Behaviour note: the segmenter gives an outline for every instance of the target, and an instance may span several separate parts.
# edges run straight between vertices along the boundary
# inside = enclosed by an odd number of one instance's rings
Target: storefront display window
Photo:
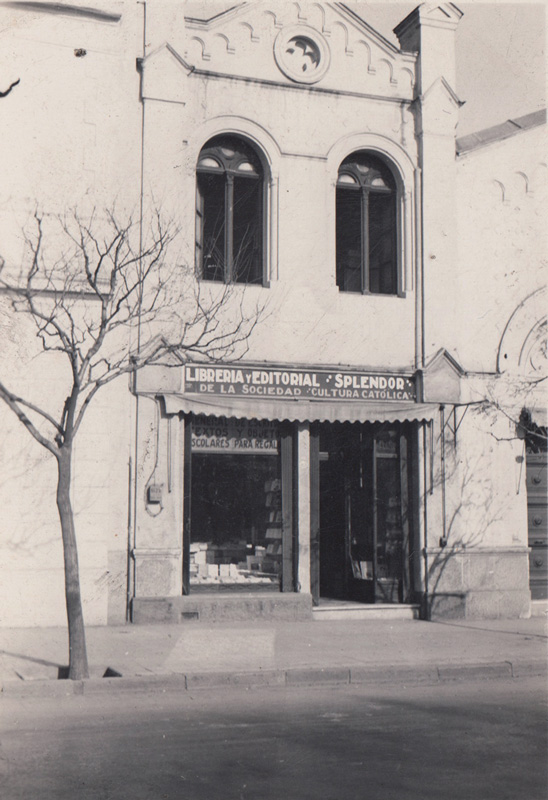
[[[192,434],[189,581],[190,591],[244,591],[279,590],[282,570],[282,493],[278,430],[274,424],[254,421],[237,421],[217,418],[195,417]]]

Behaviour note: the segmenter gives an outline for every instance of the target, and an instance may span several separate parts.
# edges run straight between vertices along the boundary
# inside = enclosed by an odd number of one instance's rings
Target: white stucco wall
[[[125,618],[127,582],[127,557],[130,438],[132,419],[132,400],[127,388],[127,380],[123,379],[104,388],[88,411],[75,443],[72,498],[78,545],[85,621],[89,624],[105,624],[108,620],[122,622]],[[63,625],[66,617],[64,596],[63,561],[60,527],[55,498],[57,471],[55,458],[33,439],[7,407],[3,403],[0,407],[0,423],[2,431],[2,475],[0,486],[3,506],[0,543],[0,561],[4,568],[0,588],[0,624],[12,627],[32,625]],[[58,411],[68,385],[67,367],[58,356],[42,353],[32,330],[21,316],[14,319],[7,310],[6,298],[1,296],[2,379],[13,392],[50,411]],[[45,433],[47,424],[39,428]]]
[[[524,300],[547,284],[547,268],[546,213],[548,209],[546,190],[546,125],[521,132],[508,139],[464,153],[457,161],[458,218],[459,232],[459,297],[461,308],[461,321],[454,333],[454,340],[458,343],[457,356],[467,370],[493,372],[497,370],[497,355],[504,330],[514,312]],[[529,311],[531,327],[546,315],[545,301],[540,297]],[[523,330],[524,339],[529,331]]]
[[[122,216],[138,208],[140,119],[139,78],[134,65],[140,43],[140,16],[126,13],[128,4],[112,3],[83,10],[83,15],[0,7],[1,28],[0,67],[3,91],[16,79],[20,82],[3,98],[2,177],[0,184],[0,253],[10,276],[21,274],[29,264],[23,233],[31,230],[34,209],[48,216],[75,210],[84,215],[92,209],[117,208]],[[131,403],[126,379],[105,389],[90,408],[75,445],[73,499],[78,539],[85,621],[90,625],[125,620]],[[0,540],[0,559],[3,569],[0,585],[0,625],[64,625],[66,620],[61,539],[55,500],[56,463],[52,456],[31,438],[4,404],[0,409],[2,436],[2,534]],[[62,405],[68,385],[66,367],[55,355],[41,353],[35,330],[19,315],[13,315],[5,297],[0,297],[0,378],[10,390],[56,414]],[[93,16],[96,10],[108,16]]]

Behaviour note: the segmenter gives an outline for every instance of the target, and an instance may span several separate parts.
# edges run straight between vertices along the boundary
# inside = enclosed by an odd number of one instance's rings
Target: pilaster
[[[422,176],[421,219],[422,248],[419,257],[419,278],[423,287],[423,354],[428,360],[441,346],[450,348],[458,318],[457,274],[458,266],[458,239],[456,227],[456,158],[455,147],[459,108],[462,104],[455,92],[455,31],[463,14],[452,2],[438,5],[422,4],[395,28],[402,50],[418,52],[416,94],[412,107],[419,152],[419,162]]]
[[[297,434],[298,511],[298,585],[300,593],[310,593],[311,589],[310,574],[310,444],[310,428],[309,423],[299,423]]]

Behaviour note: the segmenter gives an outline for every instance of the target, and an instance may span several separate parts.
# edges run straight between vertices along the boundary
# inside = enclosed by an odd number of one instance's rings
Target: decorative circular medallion
[[[308,26],[299,25],[281,30],[274,43],[274,54],[276,62],[279,68],[290,80],[301,83],[310,84],[317,82],[324,76],[329,66],[330,55],[327,43],[323,36]]]

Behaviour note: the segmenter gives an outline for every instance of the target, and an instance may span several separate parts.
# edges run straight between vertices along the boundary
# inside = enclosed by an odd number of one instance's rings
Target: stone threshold
[[[312,617],[314,621],[340,620],[405,619],[419,619],[420,608],[419,604],[364,604],[336,601],[332,603],[323,600],[320,605],[313,608]]]

